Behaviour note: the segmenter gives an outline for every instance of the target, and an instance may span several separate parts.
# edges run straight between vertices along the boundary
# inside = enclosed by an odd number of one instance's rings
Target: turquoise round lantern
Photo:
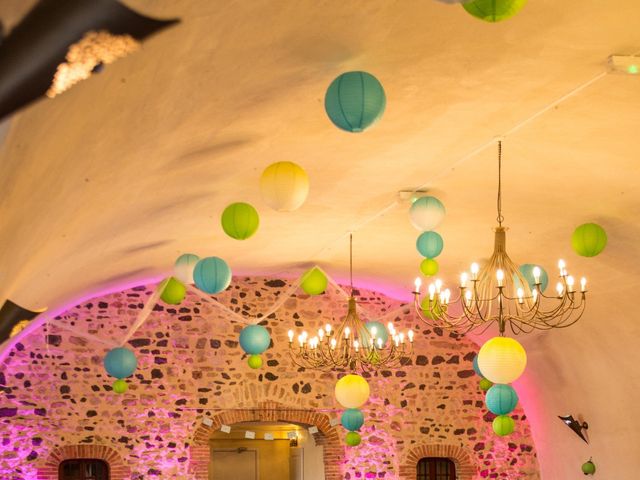
[[[241,348],[248,354],[253,355],[258,355],[264,352],[269,347],[271,340],[270,334],[266,328],[260,325],[249,325],[241,331],[239,340]]]
[[[215,294],[225,290],[230,285],[232,273],[229,267],[225,261],[218,257],[208,257],[198,261],[194,269],[193,274],[194,281],[197,288],[209,294]]]
[[[132,375],[137,367],[137,361],[134,352],[124,347],[117,347],[108,352],[104,359],[104,366],[108,374],[118,379],[123,379]]]
[[[497,415],[506,415],[512,412],[518,404],[518,396],[514,388],[509,385],[503,384],[494,384],[487,392],[485,402],[488,410]]]
[[[534,268],[538,267],[540,270],[539,283],[540,281],[540,289],[543,293],[545,291],[548,285],[549,279],[547,272],[541,267],[537,265],[531,264],[524,264],[519,267],[519,271],[526,280],[529,286],[530,291],[531,289],[532,291],[536,283],[535,281],[535,277],[533,273]],[[514,279],[516,286],[520,285],[519,279]]]
[[[437,257],[442,252],[444,244],[441,236],[437,232],[431,231],[421,233],[416,242],[416,247],[420,254],[425,257],[431,259]]]
[[[576,228],[571,239],[572,247],[576,253],[582,256],[589,257],[593,257],[601,253],[607,245],[607,236],[605,230],[600,226],[594,223],[586,223]]]
[[[361,132],[372,125],[382,117],[386,104],[386,98],[384,90],[380,82],[371,74],[361,71],[354,71],[341,74],[330,85],[325,96],[325,110],[331,121],[339,128],[348,132]]]
[[[473,369],[477,375],[483,378],[485,377],[482,374],[478,365],[478,355],[476,355],[473,360]]]
[[[379,340],[380,338],[382,346],[386,345],[389,335],[387,329],[381,322],[375,321],[370,321],[365,324],[365,327],[372,338],[375,338],[375,343],[376,347],[379,346],[378,338]]]
[[[344,428],[350,431],[356,431],[360,429],[364,423],[364,416],[361,410],[353,408],[344,411],[341,417],[341,422]]]
[[[424,196],[426,197],[421,197],[414,201],[410,208],[409,213],[411,222],[418,231],[429,231],[438,227],[444,218],[445,214],[445,208],[441,201],[435,197],[431,196]]]

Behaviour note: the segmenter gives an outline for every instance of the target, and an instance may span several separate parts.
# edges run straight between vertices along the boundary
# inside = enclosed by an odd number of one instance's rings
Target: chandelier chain
[[[502,141],[498,141],[498,186],[497,205],[497,209],[498,213],[497,217],[497,221],[500,227],[502,227],[502,222],[504,221],[504,217],[502,214],[502,205],[501,182],[501,177],[502,155]]]

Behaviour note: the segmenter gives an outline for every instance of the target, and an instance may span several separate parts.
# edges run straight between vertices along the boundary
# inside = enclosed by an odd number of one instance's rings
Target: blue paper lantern
[[[431,231],[421,233],[416,242],[416,247],[422,256],[429,258],[435,258],[442,252],[444,243],[442,237],[437,232]]]
[[[247,354],[254,355],[258,355],[264,352],[269,347],[271,339],[269,332],[265,327],[258,325],[249,325],[241,331],[239,340],[241,347]]]
[[[218,257],[209,257],[199,260],[193,271],[193,277],[197,288],[209,294],[215,294],[225,290],[230,285],[232,273],[229,267],[225,261]]]
[[[361,410],[355,408],[351,408],[344,411],[341,417],[341,422],[344,428],[350,431],[356,431],[360,429],[364,423],[364,416]]]
[[[385,92],[379,81],[372,75],[366,72],[357,71],[343,73],[330,84],[325,96],[325,110],[330,119],[338,128],[350,132],[361,132],[379,120],[384,112],[386,104]]]
[[[530,264],[524,264],[519,267],[520,272],[526,280],[529,285],[530,290],[533,290],[535,283],[535,279],[533,273],[533,269],[538,265]],[[541,284],[540,288],[543,293],[546,290],[549,280],[547,272],[541,267],[537,266],[540,270],[540,278],[539,280]],[[515,285],[519,286],[519,282],[517,280]]]
[[[370,321],[365,324],[365,326],[369,333],[372,338],[375,337],[376,341],[376,346],[378,346],[378,339],[382,340],[383,347],[387,342],[389,335],[387,330],[385,326],[381,322],[375,321]]]
[[[485,377],[482,374],[478,365],[478,355],[476,355],[473,360],[473,369],[477,375],[483,378]]]
[[[518,396],[515,390],[510,385],[502,384],[495,384],[487,392],[485,400],[487,407],[491,412],[497,415],[506,415],[512,412],[518,404]]]
[[[104,359],[104,366],[107,372],[112,376],[118,379],[123,379],[132,375],[137,367],[137,361],[134,352],[124,347],[117,347],[108,352]]]

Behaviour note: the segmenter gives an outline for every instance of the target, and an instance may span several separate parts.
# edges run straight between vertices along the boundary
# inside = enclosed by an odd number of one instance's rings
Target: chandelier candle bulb
[[[331,333],[332,328],[330,324],[326,324],[325,326],[325,330],[327,334],[328,335],[332,334]]]
[[[331,346],[332,350],[335,350],[337,343],[336,339],[334,338],[332,338],[331,341]]]
[[[289,330],[288,333],[289,343],[292,343],[293,341],[294,334],[293,330]]]
[[[471,272],[471,276],[472,280],[477,280],[478,275],[479,271],[479,266],[476,262],[472,263],[470,268]]]
[[[407,334],[409,339],[410,343],[413,343],[414,335],[414,334],[413,330],[409,330]]]
[[[558,295],[559,298],[562,298],[563,294],[564,288],[561,282],[558,282],[556,288]]]
[[[430,301],[431,300],[433,300],[435,295],[436,289],[435,285],[434,284],[430,284],[428,288]]]
[[[468,279],[468,274],[465,272],[463,272],[460,276],[460,287],[464,289],[466,286]]]
[[[377,347],[380,349],[382,349],[383,345],[382,339],[380,338],[378,338],[377,341]]]
[[[518,288],[517,290],[518,302],[519,304],[523,304],[524,302],[524,292],[522,288]]]
[[[575,291],[574,286],[574,280],[573,276],[568,276],[566,280],[568,292],[572,293]]]
[[[582,277],[581,280],[581,292],[586,292],[586,285],[587,281],[585,277]]]
[[[498,281],[498,287],[503,287],[504,279],[504,272],[502,269],[498,269],[496,273],[497,283]]]
[[[353,343],[354,348],[357,353],[359,350],[359,344],[358,340],[354,340]]]
[[[541,270],[540,269],[538,266],[533,267],[533,271],[534,281],[536,285],[539,285],[540,283]]]
[[[346,339],[348,339],[350,334],[350,328],[348,327],[346,327],[344,331],[345,340]]]
[[[419,293],[421,288],[422,282],[420,278],[416,278],[414,283],[415,287],[415,292]]]
[[[323,340],[324,336],[324,331],[323,329],[319,329],[318,332],[318,336],[321,342]]]
[[[470,307],[472,299],[472,292],[469,290],[468,289],[465,293],[465,299],[467,307]]]

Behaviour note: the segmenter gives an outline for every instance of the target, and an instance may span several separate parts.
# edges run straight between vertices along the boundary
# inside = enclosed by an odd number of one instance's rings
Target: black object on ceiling
[[[10,33],[0,43],[0,120],[44,95],[50,86],[58,65],[64,62],[69,47],[80,40],[86,32],[104,30],[116,35],[127,34],[140,41],[154,33],[178,22],[180,19],[158,20],[144,16],[126,7],[115,0],[41,0]]]
[[[567,415],[565,416],[558,416],[568,427],[586,443],[589,443],[588,439],[585,434],[589,427],[587,422],[581,422],[575,419],[574,419],[573,415]]]
[[[13,329],[20,321],[30,321],[42,312],[33,311],[26,309],[7,299],[0,309],[0,345],[10,338]]]

